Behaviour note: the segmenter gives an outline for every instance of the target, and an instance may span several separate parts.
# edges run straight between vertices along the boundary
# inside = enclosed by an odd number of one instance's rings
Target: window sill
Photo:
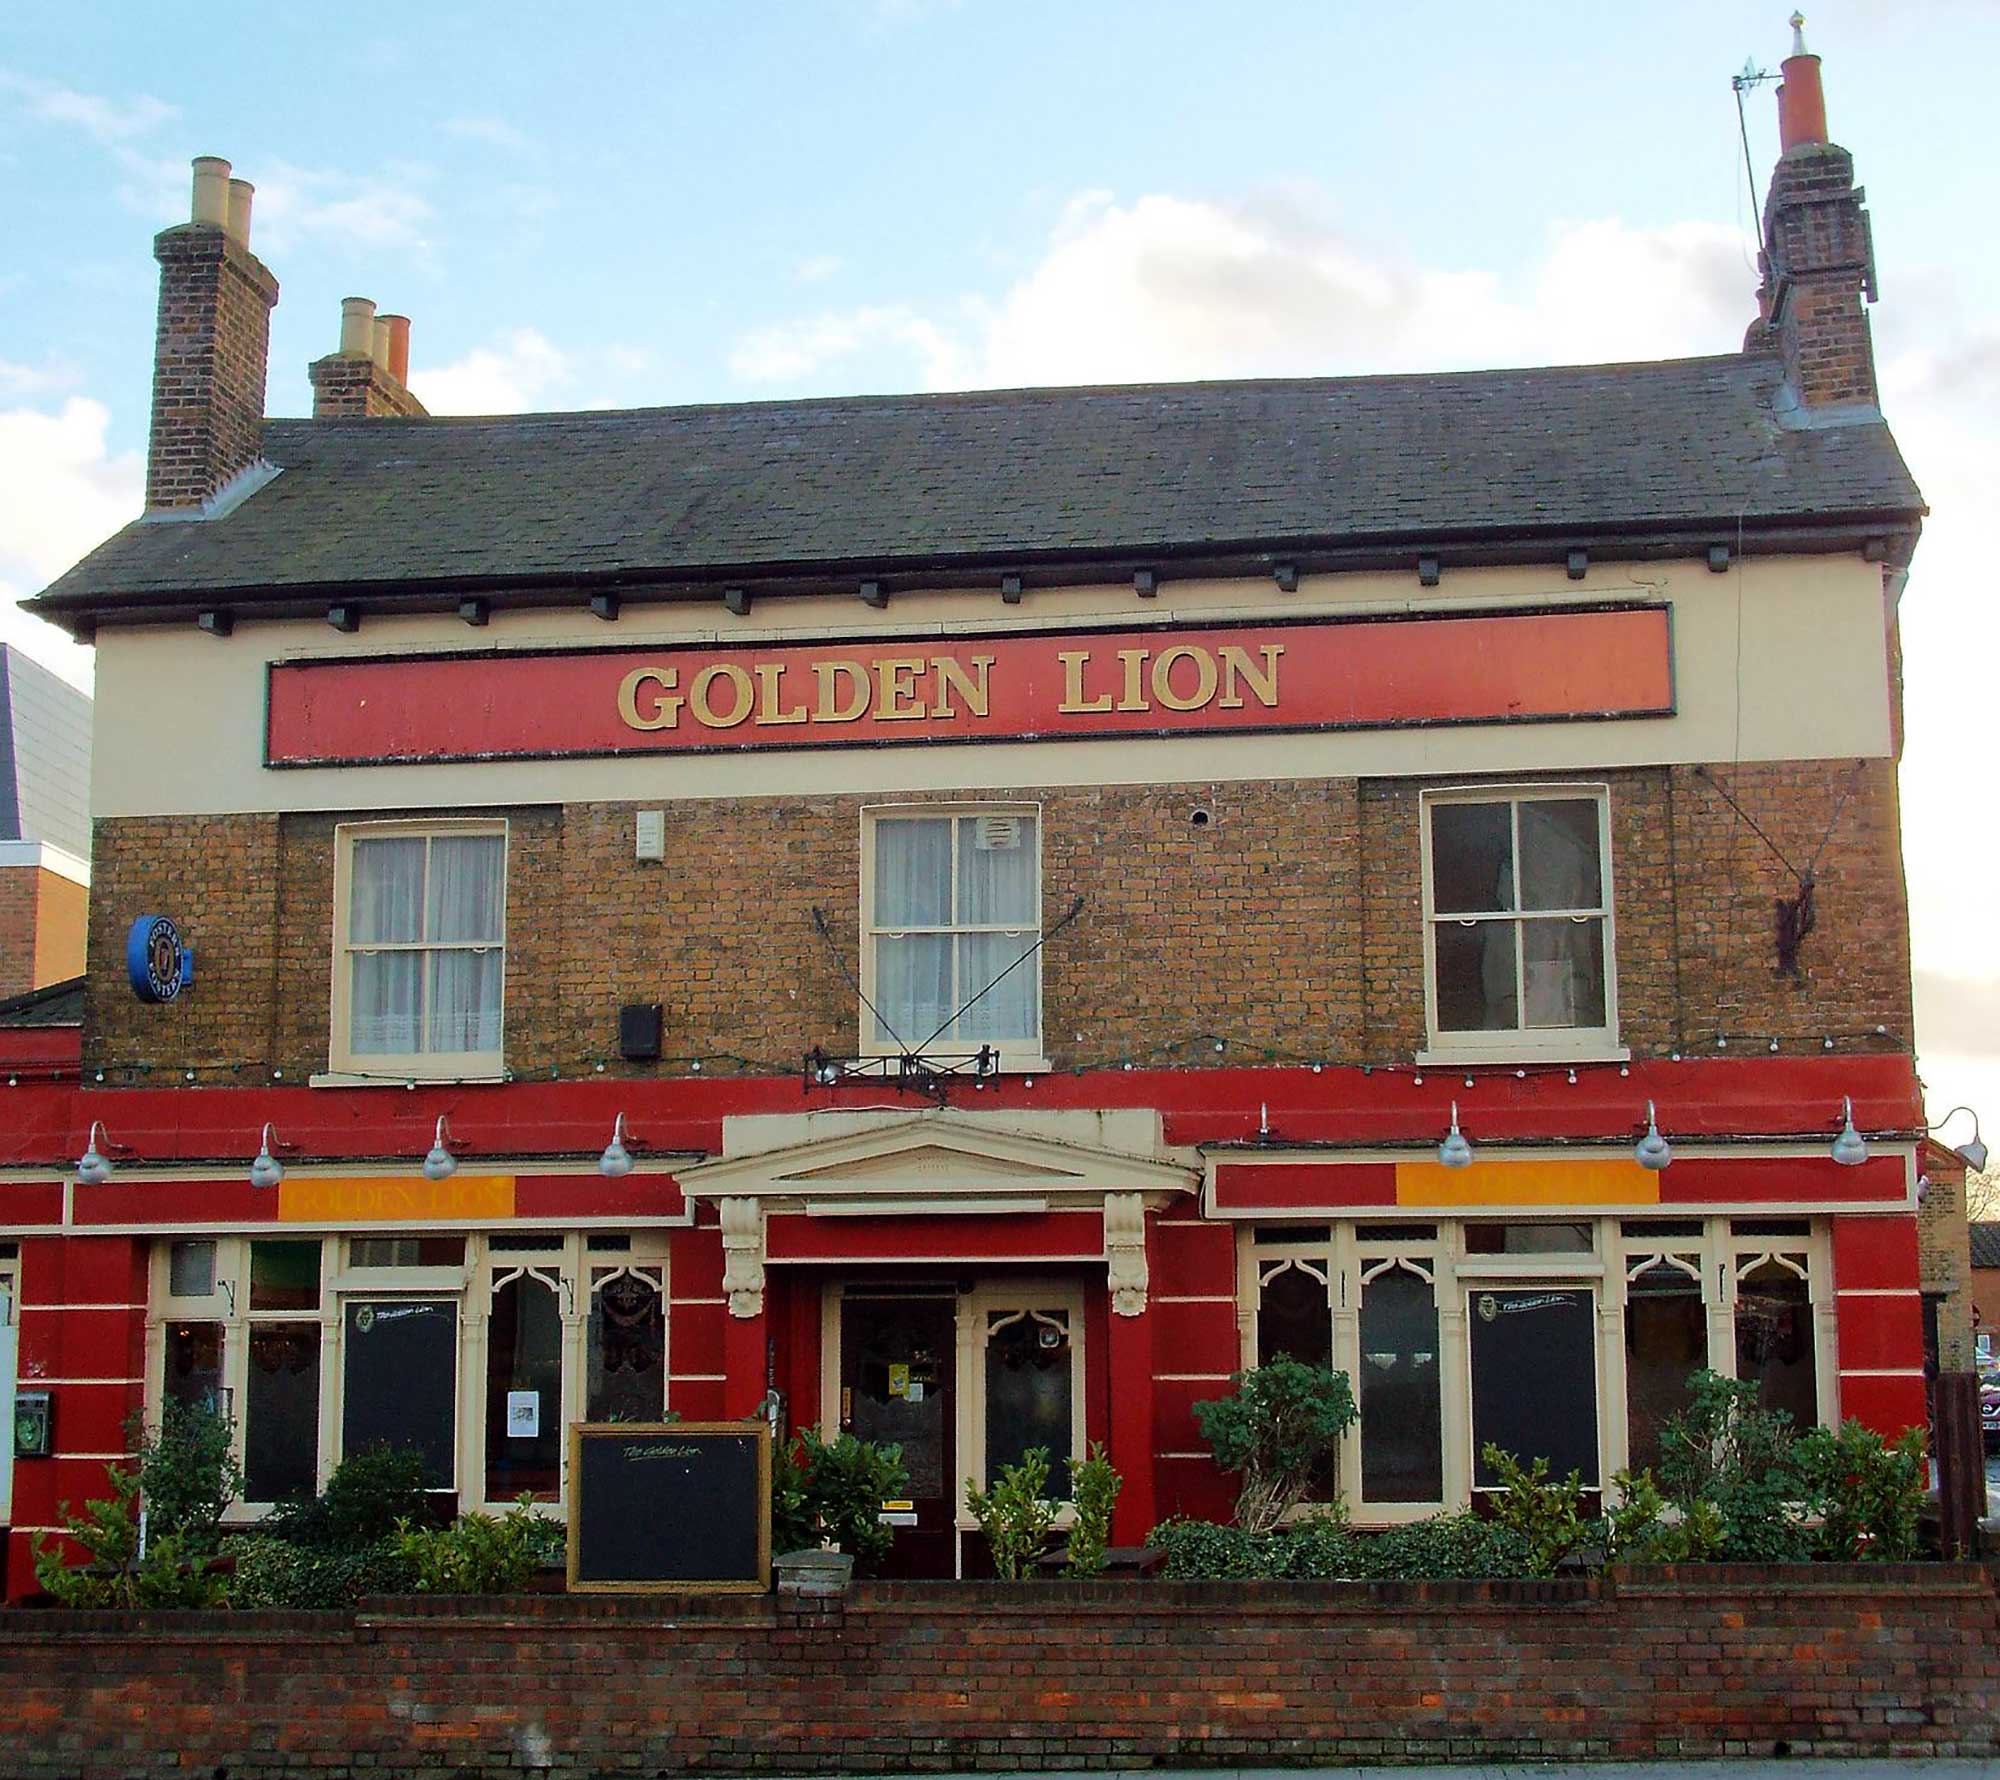
[[[1630,1049],[1593,1035],[1580,1038],[1528,1045],[1497,1043],[1488,1038],[1476,1043],[1437,1042],[1416,1052],[1413,1060],[1418,1067],[1562,1065],[1630,1062]]]
[[[313,1089],[334,1088],[369,1088],[402,1089],[424,1086],[498,1085],[514,1079],[503,1068],[487,1071],[452,1072],[433,1074],[415,1071],[398,1073],[367,1073],[339,1070],[330,1070],[309,1075],[306,1086]]]

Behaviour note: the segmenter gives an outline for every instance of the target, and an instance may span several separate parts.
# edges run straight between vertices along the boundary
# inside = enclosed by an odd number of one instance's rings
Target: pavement
[[[1521,1763],[1318,1768],[1209,1767],[1196,1770],[1153,1768],[1142,1770],[1151,1780],[1312,1780],[1316,1776],[1336,1780],[1685,1780],[1692,1775],[1698,1780],[2000,1780],[2000,1760],[1928,1758],[1794,1759],[1725,1759],[1639,1763]],[[1076,1780],[1077,1768],[1058,1772],[1009,1772],[1004,1780]],[[990,1774],[926,1776],[926,1780],[996,1780]],[[892,1780],[889,1776],[842,1775],[839,1780]]]

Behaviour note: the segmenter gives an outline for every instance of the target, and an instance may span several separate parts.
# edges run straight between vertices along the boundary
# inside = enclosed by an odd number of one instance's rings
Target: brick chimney
[[[1879,403],[1866,304],[1877,298],[1870,227],[1862,190],[1854,185],[1852,156],[1829,141],[1819,59],[1804,48],[1802,15],[1792,15],[1793,53],[1782,64],[1783,83],[1778,92],[1781,151],[1764,208],[1759,318],[1746,339],[1746,348],[1780,352],[1787,385],[1806,411]]]
[[[424,417],[428,411],[407,388],[410,321],[401,315],[377,315],[374,301],[352,296],[343,300],[339,350],[309,365],[309,376],[314,390],[314,419],[409,417]]]
[[[271,312],[280,294],[276,279],[248,247],[253,187],[231,177],[228,161],[203,156],[194,161],[192,220],[159,233],[154,244],[161,274],[146,501],[150,510],[196,508],[260,458]]]

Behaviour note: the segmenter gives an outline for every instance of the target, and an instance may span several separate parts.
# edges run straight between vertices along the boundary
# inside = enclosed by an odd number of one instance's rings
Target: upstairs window
[[[1573,1055],[1610,1051],[1616,1046],[1607,797],[1601,788],[1564,786],[1502,796],[1465,792],[1433,794],[1424,803],[1424,881],[1427,997],[1431,1047],[1446,1054]]]
[[[339,829],[332,1061],[335,1067],[366,1073],[448,1076],[494,1074],[501,1070],[505,953],[506,830],[502,823],[451,823],[430,827],[358,825]]]
[[[1014,809],[932,814],[876,813],[866,832],[869,883],[864,888],[864,977],[875,1012],[861,1009],[864,1048],[875,1052],[919,1051],[969,1052],[991,1044],[1006,1057],[1033,1059],[1040,1051],[1040,959],[1033,954],[1041,936],[1039,825],[1035,811]]]

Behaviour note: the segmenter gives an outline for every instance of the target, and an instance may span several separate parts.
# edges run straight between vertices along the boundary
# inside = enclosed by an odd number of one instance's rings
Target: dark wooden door
[[[897,1523],[895,1544],[884,1574],[912,1578],[950,1578],[954,1568],[954,1530],[958,1488],[955,1446],[956,1299],[951,1296],[845,1296],[841,1305],[840,1421],[843,1429],[861,1439],[900,1444],[910,1479],[904,1506],[886,1509]]]

